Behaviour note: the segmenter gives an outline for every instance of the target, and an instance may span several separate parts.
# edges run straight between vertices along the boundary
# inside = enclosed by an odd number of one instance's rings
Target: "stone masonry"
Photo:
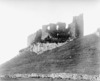
[[[42,27],[43,28],[37,31],[37,32],[33,34],[28,37],[28,46],[29,46],[36,43],[41,42],[39,43],[44,43],[48,42],[55,43],[53,42],[57,43],[61,42],[65,42],[71,38],[73,39],[76,38],[82,37],[84,35],[83,30],[83,25],[84,27],[83,23],[84,25],[83,18],[83,14],[78,15],[80,16],[74,16],[73,19],[72,24],[71,22],[68,26],[68,28],[66,28],[66,24],[61,22],[55,23],[57,24],[51,23],[47,25],[43,25]]]

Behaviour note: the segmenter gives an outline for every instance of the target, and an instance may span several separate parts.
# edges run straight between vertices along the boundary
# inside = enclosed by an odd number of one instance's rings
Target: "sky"
[[[27,37],[31,34],[32,34],[42,27],[42,25],[48,24],[50,23],[65,22],[67,25],[72,22],[72,20],[73,16],[77,16],[82,13],[83,13],[84,17],[84,35],[87,35],[95,32],[100,26],[100,6],[100,1],[98,0],[0,0],[0,64],[2,64],[11,59],[17,55],[19,54],[19,50],[24,48],[27,47]]]

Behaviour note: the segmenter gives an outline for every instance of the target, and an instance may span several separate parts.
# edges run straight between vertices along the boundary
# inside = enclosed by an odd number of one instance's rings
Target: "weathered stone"
[[[57,45],[56,43],[36,43],[36,44],[34,44],[34,46],[32,47],[32,50],[30,49],[30,51],[37,53],[37,54],[40,54],[43,53],[44,51],[51,50],[57,47],[59,47],[65,44],[65,43],[58,43]],[[66,42],[67,43],[67,42]]]
[[[42,30],[41,29],[36,32],[35,42],[40,42],[41,40],[42,34]]]
[[[82,14],[78,16],[74,16],[73,18],[73,22],[71,24],[70,23],[68,27],[69,27],[70,32],[72,36],[72,38],[82,37],[84,35],[83,31],[84,33],[83,28],[84,24],[83,26],[84,22],[83,21],[83,14]]]
[[[51,23],[49,24],[50,28],[51,33],[52,31],[56,31],[56,24]]]
[[[48,25],[43,25],[42,28],[42,35],[41,39],[43,40],[49,36],[50,34],[48,32]]]
[[[75,23],[71,22],[73,23],[69,24],[69,29],[70,33],[69,33],[73,39],[74,38],[76,37],[75,32]]]
[[[39,42],[41,41],[42,31],[40,30],[39,29],[36,33],[32,34],[29,36],[28,35],[27,44],[29,46],[34,43]]]
[[[78,16],[74,16],[73,18],[73,22],[67,26],[69,27],[67,28],[66,29],[66,24],[61,22],[56,23],[58,24],[51,23],[47,25],[43,25],[42,28],[42,30],[38,30],[35,34],[30,35],[28,38],[28,46],[32,44],[33,42],[33,44],[38,42],[45,43],[49,42],[52,43],[65,42],[66,40],[82,37],[83,35],[83,14],[82,14]]]
[[[57,22],[59,23],[57,23],[58,29],[58,31],[65,31],[66,29],[66,23]]]
[[[27,45],[30,46],[34,41],[35,43],[36,33],[29,35],[27,41]]]
[[[74,21],[76,25],[75,29],[76,27],[76,32],[75,32],[77,37],[82,37],[84,34],[84,30],[83,32],[84,28],[83,30],[84,25],[83,18],[83,14],[80,14],[80,15],[73,18],[73,23]]]

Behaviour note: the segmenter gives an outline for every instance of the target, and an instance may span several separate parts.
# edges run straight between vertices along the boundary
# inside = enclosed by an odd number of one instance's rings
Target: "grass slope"
[[[39,55],[36,54],[36,53],[28,51],[28,50],[19,55],[2,65],[0,69],[1,70],[0,73],[5,74],[12,73],[10,74],[17,73],[46,73],[63,72],[77,73],[94,74],[98,74],[100,73],[99,68],[100,64],[99,59],[100,61],[100,52],[99,47],[100,39],[94,34],[90,34],[92,35],[85,36],[82,38],[75,39],[75,40],[68,43],[60,47],[54,49],[50,51],[47,51]]]

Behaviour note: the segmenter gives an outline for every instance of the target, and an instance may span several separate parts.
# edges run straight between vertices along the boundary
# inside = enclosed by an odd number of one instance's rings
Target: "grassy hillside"
[[[39,73],[44,73],[61,72],[66,72],[77,73],[94,74],[99,74],[100,72],[99,68],[100,64],[99,59],[100,61],[100,49],[98,48],[99,47],[100,40],[96,35],[92,34],[91,35],[85,36],[82,38],[75,39],[75,40],[68,43],[60,47],[54,49],[50,51],[47,51],[39,55],[36,54],[36,53],[28,51],[28,50],[19,55],[2,65],[0,69],[0,73],[4,74],[13,73],[34,73],[32,72]]]

